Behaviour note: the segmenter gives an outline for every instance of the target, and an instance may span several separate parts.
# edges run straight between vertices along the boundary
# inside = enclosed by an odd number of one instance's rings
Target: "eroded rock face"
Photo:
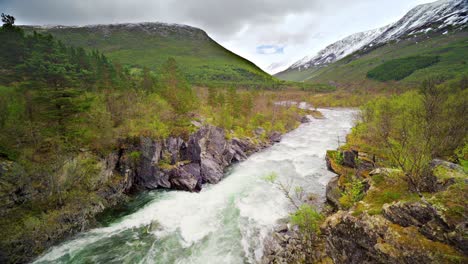
[[[200,191],[202,187],[202,179],[200,173],[200,165],[196,163],[192,163],[175,168],[170,171],[170,176],[169,180],[173,189],[189,191]]]
[[[466,223],[462,223],[461,225],[451,225],[444,220],[444,218],[438,210],[428,203],[419,201],[417,202],[400,202],[383,205],[383,216],[392,222],[405,227],[414,226],[418,228],[419,232],[431,240],[438,241],[452,245],[468,255],[468,240],[466,237]]]
[[[114,170],[128,179],[128,191],[143,189],[167,188],[191,191],[200,191],[203,183],[218,183],[222,178],[226,167],[233,163],[245,160],[248,155],[259,150],[265,146],[259,146],[248,140],[233,139],[227,140],[223,129],[208,125],[201,127],[198,131],[191,135],[186,143],[182,138],[171,137],[163,141],[159,141],[144,137],[123,142],[119,151],[109,158],[109,166],[114,163]],[[273,132],[270,136],[271,142],[278,142],[282,139],[280,132]]]
[[[415,231],[410,228],[403,228],[392,223],[380,215],[372,216],[365,214],[355,217],[350,212],[340,211],[327,219],[322,228],[324,230],[327,244],[326,249],[328,254],[336,264],[363,263],[443,263],[444,259],[443,254],[457,254],[451,249],[447,248],[442,244],[430,241],[423,237],[414,237]]]

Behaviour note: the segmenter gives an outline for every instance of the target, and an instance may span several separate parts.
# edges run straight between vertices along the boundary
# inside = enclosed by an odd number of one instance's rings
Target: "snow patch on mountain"
[[[459,28],[467,27],[468,23],[468,0],[442,0],[431,3],[417,6],[411,10],[402,18],[396,22],[384,27],[354,34],[347,37],[326,47],[314,56],[308,56],[298,61],[289,67],[286,71],[295,70],[303,71],[311,67],[322,67],[339,60],[355,52],[365,48],[370,48],[384,44],[390,41],[395,40],[416,34],[427,34],[435,32],[446,32],[448,27]]]
[[[331,63],[338,60],[343,58],[348,55],[358,50],[369,43],[385,31],[387,27],[376,29],[364,32],[357,33],[349,36],[335,43],[328,46],[317,54],[316,56],[310,57],[306,57],[292,65],[291,68],[294,69],[298,68],[301,69],[306,69],[312,66],[318,66]]]
[[[41,29],[50,31],[67,29],[76,30],[82,30],[96,32],[101,34],[106,37],[110,35],[114,32],[121,32],[122,30],[132,32],[143,32],[149,35],[157,35],[165,37],[173,34],[180,35],[197,39],[208,40],[209,38],[206,32],[198,28],[181,24],[177,24],[157,22],[143,22],[139,23],[129,23],[107,24],[84,25],[80,26],[74,25],[70,26],[58,25],[32,26],[23,26],[26,28],[30,27],[34,29]]]

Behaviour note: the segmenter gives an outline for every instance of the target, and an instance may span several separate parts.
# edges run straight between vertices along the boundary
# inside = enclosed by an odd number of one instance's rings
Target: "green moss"
[[[391,203],[397,201],[408,201],[419,200],[418,195],[412,192],[408,189],[408,185],[401,172],[396,171],[388,174],[380,174],[372,176],[372,182],[371,187],[362,201],[363,202],[358,204],[356,210],[361,211],[361,212],[365,211],[372,215],[380,214],[382,212],[382,208],[384,204]]]
[[[436,193],[427,200],[442,213],[447,221],[455,225],[462,222],[466,217],[466,208],[468,208],[468,187],[464,180],[458,180],[456,183],[448,187],[447,190]]]
[[[437,263],[463,263],[468,259],[452,247],[440,242],[430,240],[425,237],[419,232],[417,228],[413,227],[407,227],[405,228],[395,224],[389,224],[389,234],[391,234],[392,240],[391,244],[396,248],[400,248],[402,247],[415,252],[420,252],[420,254],[426,254],[430,256]]]
[[[466,173],[451,169],[444,166],[438,166],[433,170],[433,174],[439,179],[443,181],[450,179],[467,179],[468,177]]]

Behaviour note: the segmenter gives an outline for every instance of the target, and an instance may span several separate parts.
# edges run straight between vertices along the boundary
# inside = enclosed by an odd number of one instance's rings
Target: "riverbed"
[[[345,137],[352,127],[356,111],[348,109],[320,109],[326,119],[315,119],[284,135],[281,142],[269,148],[251,156],[247,160],[229,168],[223,180],[215,185],[205,185],[201,193],[192,193],[180,191],[155,191],[144,194],[144,199],[149,201],[142,207],[127,215],[115,218],[105,227],[97,228],[81,234],[51,249],[37,260],[36,263],[200,263],[255,263],[262,257],[263,241],[280,219],[288,217],[293,208],[288,200],[279,188],[264,178],[274,172],[278,177],[276,181],[293,187],[301,186],[305,193],[311,193],[323,200],[327,183],[334,175],[326,169],[325,156],[326,150],[336,148],[345,141]]]

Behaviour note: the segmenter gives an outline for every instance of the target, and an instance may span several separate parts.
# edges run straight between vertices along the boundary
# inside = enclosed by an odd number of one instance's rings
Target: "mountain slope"
[[[410,11],[402,18],[396,22],[387,26],[377,29],[351,35],[344,39],[330,45],[313,57],[307,57],[295,63],[288,69],[276,75],[279,79],[302,81],[314,78],[319,70],[354,53],[359,54],[364,54],[381,47],[391,42],[399,42],[405,39],[412,38],[417,38],[421,39],[421,35],[428,37],[435,37],[446,34],[451,31],[462,30],[467,27],[468,21],[467,13],[468,11],[468,0],[442,0],[433,3],[421,5],[414,8]]]
[[[210,38],[203,30],[185,25],[158,23],[138,23],[132,24],[95,25],[74,27],[58,26],[45,27],[29,26],[22,27],[27,31],[37,31],[43,33],[49,33],[66,44],[100,50],[113,61],[139,68],[144,67],[157,71],[168,58],[173,57],[192,83],[221,83],[225,84],[234,83],[248,84],[259,83],[272,80],[271,76],[266,73],[249,61],[227,50]]]
[[[332,81],[338,86],[345,88],[355,88],[359,89],[376,88],[404,88],[417,86],[420,81],[424,79],[429,75],[440,74],[450,77],[456,77],[457,75],[468,74],[468,30],[464,30],[443,35],[423,36],[402,40],[398,42],[389,43],[378,48],[361,53],[357,52],[327,66],[316,69],[307,76],[307,82],[326,83]],[[379,66],[397,59],[414,57],[419,56],[432,57],[436,56],[440,59],[437,63],[425,68],[419,69],[403,79],[398,81],[382,82],[367,78],[367,73],[371,70]]]

